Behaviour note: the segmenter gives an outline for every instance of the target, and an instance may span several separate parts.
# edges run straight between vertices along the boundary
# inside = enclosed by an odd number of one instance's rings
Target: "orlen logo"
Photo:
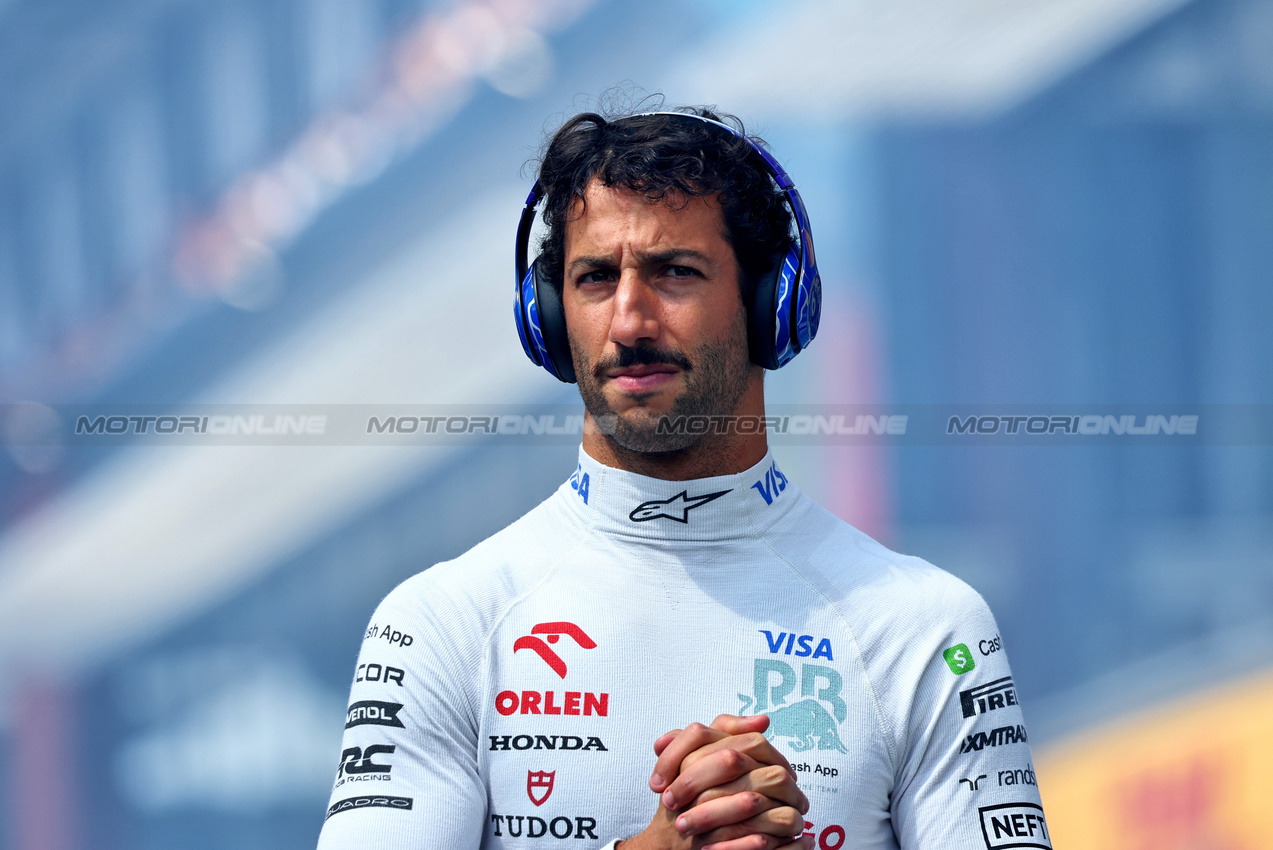
[[[529,635],[518,638],[514,644],[514,653],[524,649],[534,650],[563,680],[567,673],[567,666],[563,659],[555,653],[549,645],[558,643],[562,635],[570,636],[582,649],[594,649],[597,645],[581,628],[571,622],[549,622],[534,625]],[[541,638],[536,635],[545,635],[547,642]]]

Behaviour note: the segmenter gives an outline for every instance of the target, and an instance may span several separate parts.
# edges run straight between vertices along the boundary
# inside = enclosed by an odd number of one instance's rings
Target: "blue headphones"
[[[798,234],[774,269],[759,279],[747,308],[751,360],[766,369],[778,369],[790,361],[813,340],[819,325],[821,305],[821,286],[807,213],[790,177],[767,150],[726,124],[692,114],[675,112],[653,112],[630,116],[665,115],[699,121],[747,142],[757,166],[768,173],[785,195],[796,222]],[[569,346],[563,305],[558,289],[542,276],[540,257],[528,264],[528,245],[537,205],[543,197],[541,186],[537,180],[526,200],[516,236],[516,284],[514,304],[515,321],[522,346],[530,360],[563,382],[575,383],[576,377]]]

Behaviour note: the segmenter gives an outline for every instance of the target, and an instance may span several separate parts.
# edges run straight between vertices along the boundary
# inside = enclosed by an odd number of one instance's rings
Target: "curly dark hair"
[[[774,268],[791,240],[792,217],[784,196],[766,170],[756,165],[759,158],[744,140],[704,122],[679,119],[675,115],[639,114],[608,118],[589,111],[570,118],[553,136],[540,159],[539,183],[544,196],[543,219],[549,228],[539,247],[543,270],[559,292],[564,284],[565,227],[576,201],[583,203],[583,191],[594,177],[607,187],[616,186],[640,192],[652,200],[679,203],[695,196],[714,196],[721,205],[727,237],[741,269],[741,296],[748,299],[757,279]],[[717,113],[706,107],[684,107],[674,111],[728,123],[743,134],[742,122],[735,116]]]

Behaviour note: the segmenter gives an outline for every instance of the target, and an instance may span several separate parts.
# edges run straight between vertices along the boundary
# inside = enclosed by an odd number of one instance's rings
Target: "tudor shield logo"
[[[550,796],[553,790],[555,778],[555,772],[537,771],[528,771],[527,782],[527,792],[529,798],[536,807],[541,806]]]
[[[725,495],[732,490],[727,490],[696,496],[688,496],[688,491],[684,490],[677,495],[665,500],[653,500],[641,503],[628,515],[632,522],[643,522],[661,518],[669,519],[682,523],[688,523],[688,512]]]

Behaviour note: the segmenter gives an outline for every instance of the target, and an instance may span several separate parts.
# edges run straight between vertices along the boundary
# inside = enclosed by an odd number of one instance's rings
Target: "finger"
[[[700,850],[768,850],[773,847],[777,850],[816,850],[815,838],[810,835],[803,836],[790,843],[783,843],[784,839],[772,836],[754,834],[736,839],[706,845]]]
[[[769,717],[763,714],[748,716],[721,714],[712,721],[711,727],[725,732],[729,735],[738,735],[750,732],[763,732],[768,728],[770,721]]]
[[[666,733],[655,741],[654,746],[654,751],[657,757],[662,753],[675,737],[680,734],[683,730],[677,729]]]
[[[811,834],[804,834],[791,843],[778,848],[778,850],[816,850],[816,842],[815,837]]]
[[[701,840],[704,845],[733,840],[753,834],[769,836],[774,839],[773,846],[779,846],[791,843],[803,833],[805,821],[801,813],[789,806],[775,806],[743,821],[722,826],[707,832],[701,833]]]
[[[797,847],[801,845],[782,845],[783,839],[772,836],[759,834],[751,834],[734,839],[715,842],[702,846],[701,850],[774,850],[781,845],[787,847]]]
[[[677,777],[681,770],[684,757],[710,743],[728,737],[724,732],[705,726],[700,723],[693,723],[675,734],[672,740],[665,745],[660,753],[649,783],[650,789],[656,793],[664,791]]]
[[[677,729],[664,734],[654,744],[655,755],[660,757],[653,772],[650,783],[651,790],[658,792],[664,789],[680,771],[681,767],[677,749],[664,760],[663,755],[669,745],[686,730]],[[710,727],[705,728],[724,734],[713,736],[717,738],[754,732],[764,732],[770,722],[768,715],[742,716],[723,714],[717,716]],[[691,750],[679,753],[681,759]]]
[[[680,774],[661,795],[660,800],[667,809],[676,810],[687,806],[701,794],[710,788],[732,782],[744,776],[751,771],[762,766],[740,749],[726,747],[717,749],[691,761],[688,757]],[[704,750],[695,751],[695,757]]]
[[[791,806],[804,813],[808,812],[810,805],[806,796],[798,786],[794,776],[779,765],[764,765],[731,782],[706,789],[693,800],[690,806],[697,807],[707,802],[733,794],[744,792],[757,792],[779,803]]]
[[[748,732],[743,734],[725,737],[707,743],[683,758],[680,769],[682,773],[697,760],[722,749],[737,749],[760,763],[767,764],[780,765],[794,776],[794,772],[785,756],[775,748],[761,732]]]
[[[720,828],[743,823],[760,814],[782,804],[755,791],[742,791],[734,794],[725,795],[692,807],[677,815],[675,822],[676,830],[682,835],[704,835]],[[757,830],[742,830],[739,835]]]

